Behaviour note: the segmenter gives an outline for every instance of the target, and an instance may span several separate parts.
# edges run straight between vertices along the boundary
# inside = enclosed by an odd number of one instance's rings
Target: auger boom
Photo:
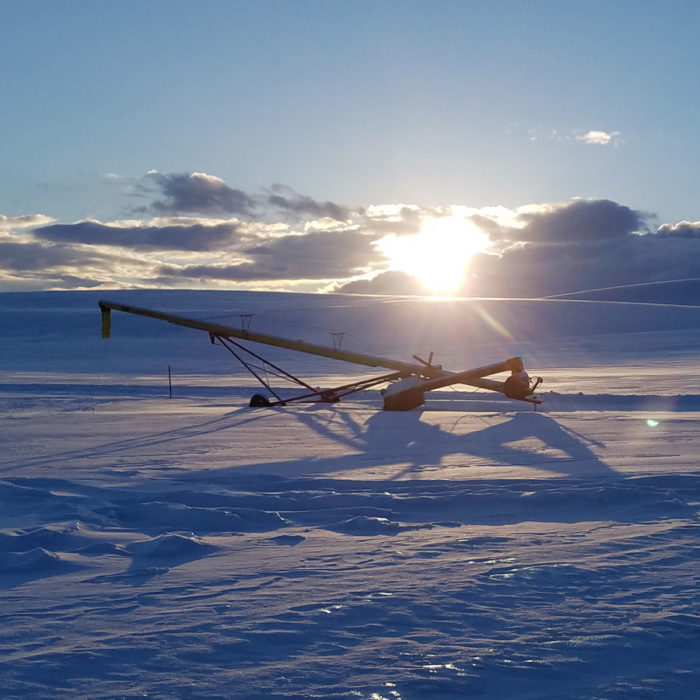
[[[260,333],[144,308],[104,301],[99,301],[102,317],[102,337],[109,338],[111,330],[111,311],[118,311],[147,317],[207,332],[213,343],[217,341],[233,354],[278,400],[272,401],[257,393],[251,400],[251,405],[278,405],[297,400],[307,400],[314,397],[318,400],[332,402],[347,394],[379,384],[390,382],[389,387],[384,392],[384,410],[409,410],[423,404],[425,392],[455,384],[463,384],[506,394],[509,397],[537,404],[541,401],[533,396],[529,386],[514,389],[513,377],[524,369],[521,359],[516,357],[482,367],[455,373],[423,361],[419,364],[409,363],[383,357],[358,353]],[[364,366],[394,370],[391,374],[371,378],[332,389],[318,390],[271,363],[236,341],[240,340],[269,345]],[[307,388],[311,392],[292,399],[282,399],[274,391],[239,354],[240,350],[273,367],[290,379]],[[491,375],[511,370],[512,376],[504,382],[486,378]]]

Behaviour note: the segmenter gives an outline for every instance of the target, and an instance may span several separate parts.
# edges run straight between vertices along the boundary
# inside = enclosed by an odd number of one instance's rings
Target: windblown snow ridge
[[[584,522],[589,521],[645,522],[674,518],[695,520],[700,496],[700,475],[666,475],[631,479],[611,479],[592,483],[570,479],[473,482],[433,481],[373,482],[243,477],[237,488],[210,485],[205,488],[143,493],[124,489],[102,490],[60,480],[24,479],[0,481],[0,491],[7,508],[41,524],[0,532],[0,577],[7,584],[20,571],[23,577],[40,577],[91,566],[92,557],[115,556],[132,559],[132,567],[147,568],[150,560],[172,566],[216,553],[210,538],[248,533],[275,533],[301,541],[316,529],[358,537],[392,536],[409,529],[474,525],[497,525],[530,521]]]

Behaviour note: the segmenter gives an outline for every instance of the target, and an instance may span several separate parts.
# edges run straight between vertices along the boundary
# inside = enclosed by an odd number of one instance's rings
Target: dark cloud
[[[365,270],[372,263],[383,259],[371,244],[373,238],[354,231],[316,232],[273,239],[256,246],[246,248],[243,252],[250,262],[228,265],[193,265],[181,267],[170,265],[161,266],[158,271],[161,276],[238,281],[269,280],[325,280],[349,277]]]
[[[700,241],[685,239],[664,239],[654,234],[632,235],[613,241],[602,240],[589,242],[576,241],[565,245],[532,245],[512,246],[499,255],[477,255],[471,260],[469,268],[471,276],[460,292],[465,295],[535,297],[592,289],[700,276]]]
[[[664,237],[653,233],[643,236],[634,236],[616,251],[616,260],[620,269],[629,277],[636,277],[629,282],[667,281],[673,279],[700,277],[700,238],[673,237]]]
[[[204,173],[170,173],[150,172],[143,179],[137,188],[138,195],[156,198],[148,205],[136,210],[169,216],[184,214],[194,214],[206,216],[241,216],[247,218],[262,217],[268,208],[287,214],[292,214],[297,218],[329,218],[339,221],[347,221],[352,213],[348,207],[329,201],[318,201],[308,196],[299,194],[289,187],[281,184],[273,185],[269,193],[263,196],[254,197],[241,190],[230,187],[220,178]]]
[[[560,293],[597,286],[597,278],[609,278],[611,270],[605,269],[608,261],[616,260],[616,255],[610,255],[604,246],[588,246],[579,244],[564,246],[547,246],[528,245],[509,248],[500,255],[477,254],[470,263],[470,277],[460,293],[465,295],[482,296],[537,297]],[[613,271],[616,279],[620,278],[619,272]],[[592,264],[597,258],[600,264]]]
[[[471,222],[480,230],[485,234],[493,241],[497,241],[512,240],[518,236],[518,229],[505,226],[485,215],[476,214],[469,217]]]
[[[218,250],[235,242],[238,238],[236,225],[232,223],[224,223],[211,226],[200,224],[161,226],[112,226],[90,221],[71,224],[56,224],[36,229],[34,235],[39,238],[57,242],[115,246],[137,250],[150,250],[154,249],[167,250],[197,251],[202,252]]]
[[[161,283],[173,283],[180,282],[184,279],[205,281],[209,280],[238,282],[257,281],[255,280],[268,281],[279,279],[273,271],[258,268],[255,264],[248,262],[238,264],[222,265],[191,265],[185,266],[163,265],[158,268],[156,272]]]
[[[254,257],[257,264],[267,269],[273,269],[283,279],[324,279],[348,277],[366,269],[384,258],[371,243],[378,237],[351,230],[332,232],[312,232],[302,235],[274,239],[261,245],[245,249],[245,253]]]
[[[27,272],[42,271],[50,272],[52,268],[63,267],[75,267],[98,262],[102,260],[102,256],[83,251],[79,251],[69,246],[57,245],[43,245],[39,243],[32,243],[6,242],[2,241],[0,245],[0,269],[14,274]]]
[[[43,244],[36,242],[22,242],[1,241],[0,246],[0,278],[3,278],[3,289],[8,290],[27,291],[39,289],[57,289],[64,290],[96,287],[110,280],[110,273],[124,263],[124,258],[117,256],[103,255],[87,249],[57,244]],[[136,259],[128,261],[131,268],[145,271],[150,268],[149,264]],[[95,268],[101,272],[99,280],[93,275]]]
[[[497,229],[490,232],[503,239],[513,241],[544,243],[553,243],[590,242],[600,240],[608,241],[625,238],[635,231],[646,230],[646,220],[643,214],[609,200],[577,200],[568,204],[557,205],[530,212],[521,213],[518,218],[525,225],[521,228]]]
[[[463,296],[512,297],[534,298],[586,290],[676,279],[700,278],[700,240],[683,238],[664,239],[654,234],[632,236],[613,243],[601,241],[590,244],[576,242],[568,245],[548,246],[530,244],[510,247],[500,255],[476,254],[469,262],[469,275],[462,286],[452,293]],[[431,293],[417,279],[400,272],[385,272],[369,280],[353,281],[339,287],[337,291],[345,293],[382,294],[422,294]]]
[[[566,206],[526,216],[527,224],[518,239],[526,243],[506,249],[501,257],[483,256],[475,259],[472,268],[485,294],[498,294],[536,296],[697,276],[700,272],[700,239],[688,223],[660,226],[658,235],[647,231],[648,223],[653,217],[608,200],[578,200]]]
[[[232,188],[219,178],[203,173],[183,173],[167,174],[152,172],[147,175],[138,190],[143,194],[153,194],[153,186],[163,197],[154,201],[144,209],[162,215],[195,214],[210,216],[234,216],[238,215],[248,217],[254,215],[255,203],[252,197],[240,190]]]
[[[339,221],[346,221],[350,216],[350,210],[346,207],[330,202],[319,202],[307,196],[299,195],[286,185],[273,185],[272,192],[267,199],[267,203],[283,211],[314,218],[320,218],[327,217]]]

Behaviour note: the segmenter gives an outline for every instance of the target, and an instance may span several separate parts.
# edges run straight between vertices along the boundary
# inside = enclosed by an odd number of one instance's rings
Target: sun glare
[[[433,293],[447,295],[455,292],[464,281],[469,259],[476,253],[486,249],[489,239],[466,219],[452,216],[432,219],[424,225],[418,234],[400,237],[393,234],[381,240],[378,244],[383,253],[389,258],[391,269],[404,272],[417,277],[424,286]]]

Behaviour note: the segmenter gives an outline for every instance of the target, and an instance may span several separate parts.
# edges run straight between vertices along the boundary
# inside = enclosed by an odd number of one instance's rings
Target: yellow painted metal
[[[103,300],[98,303],[102,313],[102,337],[109,337],[110,329],[110,311],[115,310],[161,320],[178,325],[205,331],[215,336],[230,337],[284,348],[309,354],[326,357],[364,366],[387,368],[410,375],[415,375],[427,380],[423,391],[459,383],[503,393],[503,382],[484,378],[485,376],[508,370],[517,365],[522,366],[521,358],[511,358],[505,361],[476,369],[458,373],[443,370],[428,364],[413,364],[382,357],[363,354],[313,344],[298,340],[293,340],[249,331],[143,308]]]
[[[102,338],[109,338],[111,329],[111,314],[109,308],[104,308],[101,306],[102,334]]]
[[[450,373],[431,367],[403,362],[387,358],[367,355],[313,344],[298,340],[293,340],[249,331],[143,308],[106,301],[100,301],[99,306],[103,313],[103,337],[105,327],[104,314],[114,310],[148,317],[187,327],[205,331],[215,335],[236,338],[289,349],[305,353],[372,367],[380,367],[430,378],[445,376]]]

